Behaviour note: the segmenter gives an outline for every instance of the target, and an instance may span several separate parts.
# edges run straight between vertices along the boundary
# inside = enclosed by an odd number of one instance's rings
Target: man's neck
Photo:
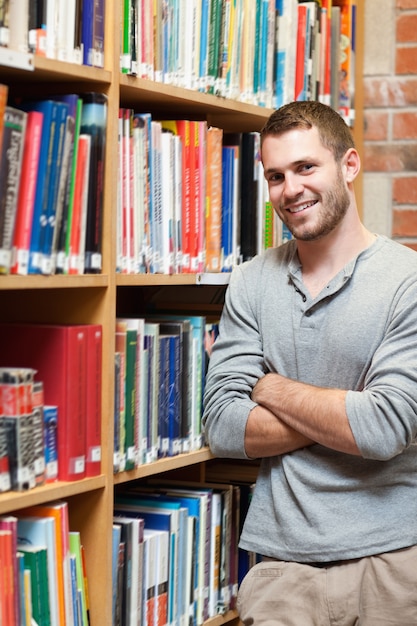
[[[350,229],[343,228],[343,232],[337,229],[328,235],[316,241],[297,241],[298,256],[302,267],[303,282],[309,291],[312,297],[316,296],[343,267],[360,253],[372,244],[376,237],[359,222]]]

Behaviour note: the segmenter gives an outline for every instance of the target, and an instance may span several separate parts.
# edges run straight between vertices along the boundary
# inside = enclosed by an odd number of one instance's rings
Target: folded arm
[[[347,416],[345,406],[346,390],[322,388],[292,380],[275,373],[269,373],[258,381],[252,392],[252,399],[259,405],[250,413],[245,434],[245,444],[247,455],[255,457],[284,453],[315,442],[338,451],[360,456]]]

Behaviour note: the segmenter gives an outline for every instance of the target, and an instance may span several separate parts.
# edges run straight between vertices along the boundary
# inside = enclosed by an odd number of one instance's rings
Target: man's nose
[[[303,186],[302,181],[298,175],[292,174],[287,174],[285,177],[283,192],[284,197],[289,198],[293,198],[299,196],[303,191]]]

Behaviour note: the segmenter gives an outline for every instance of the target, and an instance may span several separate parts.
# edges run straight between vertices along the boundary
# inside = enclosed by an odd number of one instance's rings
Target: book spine
[[[7,106],[5,112],[3,138],[0,165],[0,184],[2,191],[0,199],[0,275],[9,273],[12,261],[12,250],[18,199],[19,180],[21,172],[21,163],[26,129],[27,113],[13,107]]]
[[[88,202],[85,241],[85,269],[85,273],[100,273],[102,269],[102,239],[103,205],[104,173],[107,118],[107,97],[103,94],[94,93],[83,95],[83,100],[80,132],[89,136],[91,145],[88,190]]]
[[[100,474],[101,468],[101,415],[102,367],[102,327],[99,325],[87,325],[87,331],[88,335],[87,340],[88,344],[87,357],[87,403],[86,426],[86,440],[87,444],[86,455],[86,476],[95,476]]]

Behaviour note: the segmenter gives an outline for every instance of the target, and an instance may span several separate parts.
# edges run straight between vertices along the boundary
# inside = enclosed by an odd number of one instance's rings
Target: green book
[[[39,626],[51,626],[49,600],[49,591],[47,557],[47,548],[43,546],[37,546],[22,544],[18,544],[18,551],[24,554],[24,567],[30,571],[31,577],[32,617]]]

